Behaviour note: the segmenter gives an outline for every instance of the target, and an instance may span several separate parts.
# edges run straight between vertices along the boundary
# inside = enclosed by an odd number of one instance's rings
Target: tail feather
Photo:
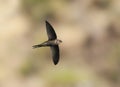
[[[41,43],[40,45],[34,45],[32,46],[34,50],[34,48],[42,47]]]

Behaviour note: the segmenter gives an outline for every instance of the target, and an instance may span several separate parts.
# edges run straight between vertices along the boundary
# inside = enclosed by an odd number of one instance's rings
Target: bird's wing
[[[47,21],[46,22],[46,27],[48,38],[49,40],[53,40],[57,38],[57,36],[54,30],[54,29],[51,24]]]
[[[53,45],[55,46],[51,46],[52,54],[53,61],[55,65],[59,62],[59,46],[57,45]]]

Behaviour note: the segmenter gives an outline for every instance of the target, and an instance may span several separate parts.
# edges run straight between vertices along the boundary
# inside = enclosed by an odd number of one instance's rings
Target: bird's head
[[[58,44],[62,43],[62,40],[57,39],[56,42]]]

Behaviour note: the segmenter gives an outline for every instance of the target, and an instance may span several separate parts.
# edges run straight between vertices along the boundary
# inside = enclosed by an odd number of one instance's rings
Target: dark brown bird
[[[54,30],[54,29],[51,24],[47,21],[46,22],[46,29],[48,37],[48,40],[40,44],[32,46],[34,47],[32,48],[46,47],[50,47],[51,48],[53,61],[55,65],[59,62],[60,53],[59,52],[59,46],[58,46],[62,41],[58,39],[57,40],[57,36]]]

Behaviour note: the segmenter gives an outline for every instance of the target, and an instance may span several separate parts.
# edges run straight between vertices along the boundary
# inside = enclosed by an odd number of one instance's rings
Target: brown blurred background
[[[120,0],[0,0],[0,87],[120,87]],[[55,66],[52,61],[51,52],[49,48],[32,49],[32,45],[44,42],[47,38],[45,23],[45,20],[47,20],[52,24],[56,31],[59,39],[60,39],[64,42],[60,46],[61,53],[60,62]]]

